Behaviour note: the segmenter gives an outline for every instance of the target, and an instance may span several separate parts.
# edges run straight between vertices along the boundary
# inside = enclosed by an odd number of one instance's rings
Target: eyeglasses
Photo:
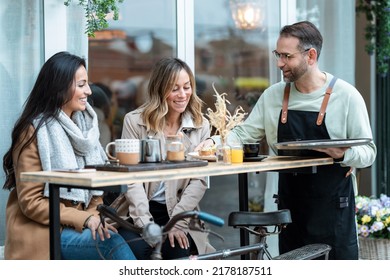
[[[296,54],[300,53],[304,53],[310,50],[312,48],[308,48],[303,51],[299,51],[291,54],[285,53],[278,53],[276,50],[272,51],[273,54],[278,62],[280,58],[282,61],[283,62],[288,62],[290,58]]]

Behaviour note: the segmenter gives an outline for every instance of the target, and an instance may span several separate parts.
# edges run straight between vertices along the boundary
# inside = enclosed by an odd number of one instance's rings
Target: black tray
[[[310,140],[296,141],[284,142],[276,143],[275,146],[278,149],[290,150],[305,149],[321,148],[340,147],[348,147],[360,145],[364,145],[370,143],[373,139],[365,138],[358,139],[328,139]]]
[[[182,168],[193,167],[207,166],[209,162],[205,161],[194,161],[184,160],[186,161],[177,162],[165,161],[157,163],[141,163],[134,165],[128,165],[108,164],[88,165],[84,168],[94,168],[99,171],[106,171],[125,172],[148,171],[168,169]]]

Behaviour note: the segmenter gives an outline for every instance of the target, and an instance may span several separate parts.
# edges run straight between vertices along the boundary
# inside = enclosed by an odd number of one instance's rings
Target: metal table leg
[[[49,184],[49,216],[50,226],[49,224],[50,232],[50,259],[57,260],[61,259],[61,254],[60,233],[60,211],[59,207],[60,203],[59,196],[59,186],[53,184]]]
[[[50,259],[55,260],[61,260],[61,238],[60,209],[60,202],[59,191],[60,187],[85,189],[88,187],[78,186],[69,186],[54,184],[49,184],[49,221],[50,243]],[[98,190],[102,190],[118,192],[123,192],[127,191],[127,185],[114,185],[116,186],[97,187],[93,189]]]
[[[248,211],[248,174],[246,173],[241,173],[239,174],[238,175],[239,195],[239,211]],[[249,234],[246,230],[240,229],[240,245],[242,246],[249,245]],[[245,255],[241,255],[241,259],[248,260],[250,255],[246,254]]]

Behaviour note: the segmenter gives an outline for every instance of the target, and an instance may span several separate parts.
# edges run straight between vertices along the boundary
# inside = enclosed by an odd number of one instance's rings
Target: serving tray
[[[329,139],[311,140],[293,141],[276,143],[275,146],[277,149],[290,150],[308,149],[319,148],[342,147],[348,147],[369,144],[373,139],[365,138],[360,138],[358,139]]]
[[[88,165],[84,168],[94,168],[99,171],[104,171],[127,172],[148,171],[179,168],[196,167],[204,166],[208,165],[208,161],[202,161],[198,160],[196,161],[184,160],[186,161],[175,162],[169,161],[165,161],[157,163],[141,163],[134,165],[112,164],[108,164]]]

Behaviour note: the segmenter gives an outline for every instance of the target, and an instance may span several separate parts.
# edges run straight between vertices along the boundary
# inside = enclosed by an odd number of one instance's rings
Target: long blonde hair
[[[151,74],[148,86],[148,99],[143,106],[143,110],[141,116],[147,128],[147,131],[161,132],[165,125],[165,117],[168,112],[167,98],[176,84],[180,71],[184,69],[187,73],[189,75],[192,92],[190,99],[185,111],[190,113],[196,126],[200,126],[203,121],[202,109],[203,101],[197,96],[196,91],[195,78],[191,69],[185,62],[177,58],[164,58],[157,62]]]

